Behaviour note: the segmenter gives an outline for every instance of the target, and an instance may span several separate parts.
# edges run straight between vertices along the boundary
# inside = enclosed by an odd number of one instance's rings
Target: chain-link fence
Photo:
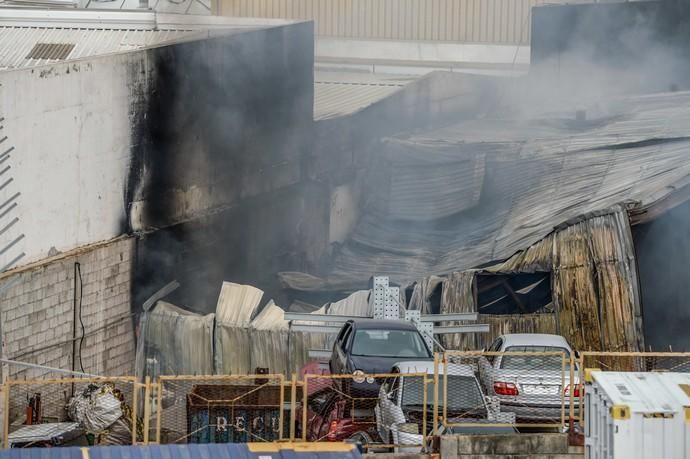
[[[627,352],[584,352],[580,354],[581,365],[582,369],[588,368],[597,369],[603,371],[623,371],[646,372],[675,372],[690,373],[690,353],[656,352],[633,353]]]
[[[283,375],[163,376],[154,382],[137,383],[133,377],[54,379],[8,381],[4,387],[4,445],[10,447],[171,443],[273,442],[283,440],[300,440],[310,442],[356,441],[369,450],[417,451],[426,446],[430,435],[500,431],[520,431],[545,428],[564,430],[583,415],[585,370],[690,372],[690,353],[621,353],[585,352],[576,359],[564,352],[501,352],[446,351],[421,368],[410,366],[399,369],[408,373],[335,375],[307,374],[300,381],[295,375],[288,381]]]
[[[426,440],[431,428],[431,419],[433,384],[427,373],[409,373],[365,374],[360,372],[353,375],[304,375],[303,400],[297,411],[302,414],[298,429],[303,441],[317,442],[324,441],[358,441],[366,450],[394,449],[398,451],[412,450],[419,452],[426,444]]]
[[[270,442],[282,440],[285,433],[289,432],[290,406],[290,386],[286,389],[283,375],[231,375],[229,376],[161,376],[156,389],[156,406],[151,411],[151,419],[155,426],[156,443],[225,443]]]
[[[6,447],[25,447],[85,445],[125,445],[136,444],[144,441],[143,420],[137,411],[138,399],[144,392],[136,385],[133,377],[114,377],[110,378],[81,378],[8,381],[5,386],[4,443]]]
[[[585,381],[585,371],[589,370],[606,371],[649,372],[667,372],[690,373],[690,353],[670,352],[584,352],[580,355],[578,367],[580,380]],[[580,412],[584,414],[584,399],[580,398],[579,403]]]
[[[570,418],[576,418],[579,411],[579,404],[575,400],[581,396],[580,376],[575,369],[576,363],[564,352],[464,352],[446,351],[437,365],[438,393],[438,411],[445,428],[456,432],[487,430],[500,427],[510,430],[518,428],[555,428],[564,429]]]

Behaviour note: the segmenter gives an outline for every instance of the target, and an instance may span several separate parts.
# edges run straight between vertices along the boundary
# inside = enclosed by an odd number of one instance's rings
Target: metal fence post
[[[444,353],[442,362],[444,371],[443,378],[443,403],[444,401],[443,408],[443,421],[445,425],[448,421],[448,415],[447,411],[448,403],[448,362],[446,353]]]
[[[278,437],[279,441],[283,440],[284,426],[284,419],[285,393],[284,395],[285,387],[285,382],[281,373],[279,380],[280,387],[279,402],[279,422]]]
[[[163,386],[163,381],[162,377],[159,377],[157,385],[157,400],[156,423],[156,443],[159,444],[161,443],[161,430],[162,408]]]
[[[137,419],[138,397],[138,391],[140,388],[140,384],[137,383],[135,379],[132,382],[133,391],[132,392],[132,408],[131,412],[132,432],[132,445],[137,445]]]
[[[296,433],[295,430],[296,405],[297,391],[297,378],[294,372],[291,379],[291,392],[290,415],[290,425],[289,427],[290,431],[289,433],[291,442],[294,442]]]
[[[565,427],[565,394],[563,390],[561,392],[561,428]],[[565,387],[565,353],[561,353],[561,388]],[[572,393],[573,389],[571,386],[570,390]]]
[[[438,435],[438,414],[439,382],[439,353],[434,353],[434,394],[433,418],[432,435],[434,436]]]
[[[422,431],[422,439],[423,447],[426,447],[427,443],[427,406],[428,402],[427,387],[427,383],[428,383],[426,375],[421,378],[423,378],[423,408]]]
[[[575,362],[573,355],[570,355],[570,374],[569,376],[570,380],[569,384],[570,386],[569,409],[569,416],[571,426],[574,421],[575,416],[574,409],[574,399],[576,391],[574,378]],[[579,389],[577,393],[581,396],[581,389]],[[581,380],[578,386],[581,388]]]
[[[9,448],[9,430],[10,408],[10,396],[11,384],[8,380],[3,386],[4,394],[4,412],[3,441],[5,448]]]
[[[303,383],[303,392],[302,415],[302,441],[307,442],[307,414],[308,392],[308,387],[309,375],[305,375]]]
[[[151,381],[150,376],[146,376],[145,381],[144,404],[144,422],[143,443],[147,446],[149,442],[150,428],[150,418],[151,412],[150,408],[151,400]]]

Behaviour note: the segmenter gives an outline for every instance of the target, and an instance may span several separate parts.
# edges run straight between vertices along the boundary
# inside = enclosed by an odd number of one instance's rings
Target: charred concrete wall
[[[328,234],[328,216],[320,211],[330,198],[304,173],[312,143],[313,103],[313,31],[310,22],[219,36],[209,39],[148,50],[146,60],[132,67],[133,86],[142,96],[136,111],[134,149],[127,193],[131,229],[145,232],[137,247],[137,282],[135,288],[135,304],[139,304],[151,293],[174,278],[183,285],[169,301],[203,313],[214,310],[222,279],[250,283],[275,294],[275,273],[312,264],[322,246],[319,234]]]

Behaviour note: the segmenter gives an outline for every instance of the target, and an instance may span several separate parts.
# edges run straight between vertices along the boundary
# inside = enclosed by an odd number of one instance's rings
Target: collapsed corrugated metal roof
[[[374,155],[372,167],[367,168],[365,195],[377,205],[366,206],[353,233],[333,256],[327,279],[305,286],[304,277],[298,286],[291,282],[292,274],[283,278],[285,284],[296,289],[355,289],[374,272],[390,275],[392,280],[404,284],[431,274],[463,270],[506,258],[538,241],[567,220],[620,203],[632,202],[640,213],[690,183],[690,93],[669,93],[619,99],[612,103],[604,114],[579,121],[575,112],[542,114],[528,118],[501,118],[470,120],[433,132],[386,139]]]

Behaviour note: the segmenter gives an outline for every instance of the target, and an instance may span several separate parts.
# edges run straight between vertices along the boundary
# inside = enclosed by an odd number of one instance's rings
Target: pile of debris
[[[126,402],[123,393],[108,382],[100,386],[91,383],[80,393],[72,397],[67,406],[68,415],[71,420],[78,423],[88,435],[93,435],[95,445],[122,445],[133,444],[132,424],[133,416],[131,408]],[[136,425],[138,437],[143,435],[143,423],[137,419]]]

